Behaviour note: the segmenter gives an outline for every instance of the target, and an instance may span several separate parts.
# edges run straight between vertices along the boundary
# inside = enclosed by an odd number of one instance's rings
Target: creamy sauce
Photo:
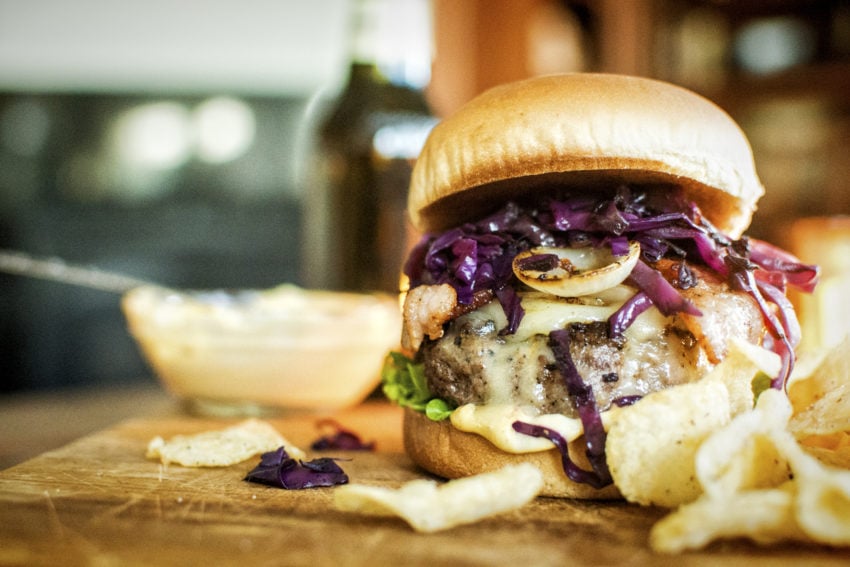
[[[386,329],[397,326],[400,318],[394,299],[386,296],[306,290],[289,284],[284,284],[270,289],[229,291],[225,290],[185,291],[149,286],[134,289],[126,296],[135,311],[147,313],[146,324],[159,332],[200,335],[207,334],[216,338],[226,333],[257,340],[285,339],[299,341],[306,340],[305,329],[322,328],[322,333],[315,338],[320,342],[332,339],[342,340],[354,333],[362,334],[377,330],[384,334]]]
[[[349,405],[363,399],[378,384],[382,363],[387,351],[397,348],[401,317],[395,298],[388,296],[351,294],[305,290],[288,284],[266,290],[188,292],[144,286],[130,291],[122,300],[130,329],[151,365],[168,389],[179,397],[224,405],[228,403],[268,407],[332,409]]]

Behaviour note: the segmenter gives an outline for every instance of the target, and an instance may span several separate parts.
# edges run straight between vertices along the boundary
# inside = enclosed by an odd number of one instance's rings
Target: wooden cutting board
[[[223,428],[233,422],[176,415],[172,417],[131,420],[0,472],[0,565],[245,565],[512,565],[729,565],[747,561],[749,565],[846,565],[850,556],[846,550],[790,545],[762,548],[746,542],[719,543],[704,551],[672,557],[654,555],[646,544],[650,527],[666,512],[617,502],[585,502],[540,498],[520,510],[435,534],[418,534],[399,519],[368,517],[334,510],[331,488],[287,491],[242,481],[256,460],[221,469],[194,469],[172,465],[165,467],[143,456],[149,439]],[[401,445],[399,410],[384,403],[372,402],[334,416],[341,424],[378,443],[376,453],[334,454],[351,459],[341,463],[353,482],[392,486],[426,475],[408,460]],[[299,414],[268,420],[295,444],[306,448],[318,436],[317,415]]]

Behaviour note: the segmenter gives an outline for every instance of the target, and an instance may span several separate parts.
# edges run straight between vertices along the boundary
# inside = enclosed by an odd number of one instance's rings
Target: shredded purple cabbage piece
[[[592,387],[583,380],[572,359],[570,352],[570,335],[568,330],[562,329],[550,332],[548,343],[555,357],[555,360],[570,397],[575,405],[580,420],[582,424],[586,445],[586,455],[602,487],[612,481],[609,473],[605,456],[605,441],[607,436],[603,425],[601,416]]]
[[[567,476],[574,482],[587,484],[597,489],[603,488],[613,483],[609,472],[606,478],[601,476],[595,471],[589,471],[581,468],[569,457],[568,442],[556,431],[546,427],[519,421],[512,423],[513,429],[519,433],[535,437],[544,437],[553,443],[561,454],[563,468]]]
[[[644,291],[639,291],[625,302],[609,319],[609,336],[615,340],[619,340],[623,338],[626,330],[637,318],[641,314],[654,305],[652,300]]]
[[[321,458],[310,461],[299,461],[290,457],[283,446],[275,451],[265,453],[261,455],[261,463],[247,474],[244,480],[268,485],[285,489],[302,489],[318,487],[324,487],[348,483],[348,477],[333,458]]]
[[[681,312],[687,313],[691,315],[700,316],[701,312],[685,299],[673,285],[668,282],[660,272],[652,268],[642,260],[638,260],[629,277],[629,282],[640,290],[663,315],[668,316]]]
[[[329,427],[333,429],[331,433],[323,435],[314,441],[311,445],[311,449],[319,451],[334,450],[357,451],[375,451],[375,442],[371,441],[367,443],[362,440],[359,435],[345,428],[335,420],[331,419],[322,419],[317,424],[318,427]]]
[[[791,285],[802,291],[809,293],[813,292],[818,280],[819,271],[812,266],[801,264],[797,258],[782,249],[757,239],[749,239],[749,259],[763,270],[756,272],[761,279],[769,279],[771,284],[783,290],[786,283]]]

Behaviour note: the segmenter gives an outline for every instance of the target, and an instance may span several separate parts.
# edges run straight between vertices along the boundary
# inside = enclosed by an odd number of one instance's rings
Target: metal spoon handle
[[[150,282],[124,275],[105,271],[95,268],[71,265],[58,258],[36,258],[22,252],[0,249],[0,272],[4,272],[19,275],[55,281],[89,288],[118,293],[123,293],[141,285],[150,285]]]

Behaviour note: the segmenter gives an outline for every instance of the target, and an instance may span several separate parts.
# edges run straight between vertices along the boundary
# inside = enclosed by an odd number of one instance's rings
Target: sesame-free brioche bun
[[[405,451],[416,464],[435,475],[450,479],[466,477],[499,469],[507,465],[527,462],[536,465],[542,472],[544,483],[541,494],[545,496],[584,499],[619,499],[621,494],[613,484],[599,490],[588,485],[571,481],[564,472],[560,453],[555,449],[538,452],[519,454],[508,453],[498,448],[483,437],[456,429],[449,420],[433,421],[420,412],[405,408],[403,424],[403,435]],[[591,469],[584,454],[586,448],[583,436],[568,444],[571,459],[584,469]]]
[[[409,192],[408,211],[414,226],[424,232],[440,231],[482,215],[504,201],[553,186],[593,188],[624,182],[644,185],[681,186],[712,224],[735,239],[746,230],[764,189],[756,173],[751,148],[742,130],[724,111],[710,101],[686,89],[657,80],[610,74],[577,73],[539,77],[495,87],[474,99],[433,128],[415,166]]]

